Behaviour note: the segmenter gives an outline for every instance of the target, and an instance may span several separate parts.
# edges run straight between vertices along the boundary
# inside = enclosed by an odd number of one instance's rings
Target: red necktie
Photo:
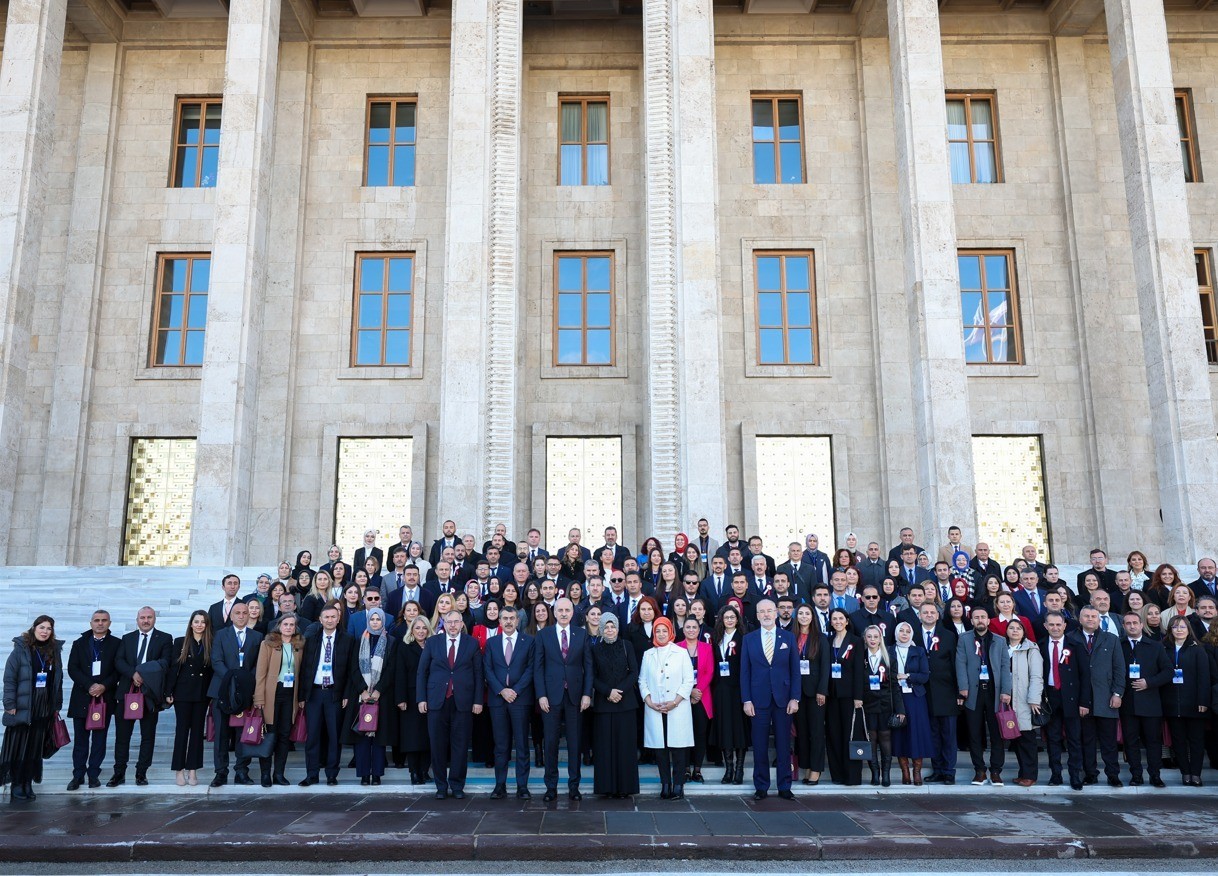
[[[1060,650],[1059,643],[1055,641],[1052,644],[1052,663],[1053,677],[1052,688],[1061,690],[1060,666],[1061,668],[1060,657]]]
[[[569,649],[568,632],[565,628],[562,632],[561,643],[561,652],[565,662],[567,658]]]
[[[454,669],[455,665],[456,654],[455,641],[450,639],[448,654],[448,661],[450,670]],[[453,696],[453,682],[451,672],[447,687],[446,698]]]

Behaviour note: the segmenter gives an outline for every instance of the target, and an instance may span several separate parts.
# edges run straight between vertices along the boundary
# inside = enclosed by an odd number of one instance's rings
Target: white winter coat
[[[671,701],[679,695],[682,699],[681,703],[667,714],[667,741],[664,734],[664,720],[662,714],[644,704],[644,746],[648,748],[688,748],[694,746],[692,714],[689,698],[694,684],[693,668],[688,651],[679,645],[671,644],[650,649],[644,655],[639,675],[639,690],[644,703],[649,695],[656,704]]]

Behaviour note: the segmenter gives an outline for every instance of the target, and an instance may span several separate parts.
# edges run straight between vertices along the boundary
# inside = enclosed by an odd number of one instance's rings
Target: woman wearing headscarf
[[[402,752],[409,765],[412,786],[432,781],[428,774],[430,765],[430,744],[427,716],[417,710],[420,694],[417,688],[417,672],[425,643],[432,633],[429,621],[423,616],[417,616],[410,624],[391,654],[394,670],[394,698],[398,711],[397,749]]]
[[[689,697],[694,685],[693,670],[688,653],[674,642],[674,633],[671,621],[662,617],[655,620],[653,626],[653,647],[644,656],[639,675],[639,691],[646,707],[644,719],[644,746],[654,751],[661,784],[661,799],[684,799],[684,783],[689,750],[693,745],[693,723]]]
[[[926,697],[926,685],[930,678],[930,665],[926,650],[913,642],[913,627],[907,622],[901,621],[895,629],[895,643],[891,653],[895,677],[904,705],[907,718],[905,724],[892,732],[892,750],[901,768],[903,784],[923,785],[922,768],[923,760],[934,756],[934,740],[931,728],[929,706]]]
[[[372,607],[366,611],[367,627],[359,638],[358,659],[358,672],[349,674],[347,695],[348,705],[344,718],[344,741],[353,747],[356,772],[363,785],[379,785],[386,766],[385,746],[392,745],[396,737],[391,701],[394,697],[393,665],[396,643],[386,630],[386,615],[380,607]],[[377,727],[374,732],[361,729],[359,715],[360,705],[377,704]],[[382,696],[385,700],[384,707],[379,706]]]
[[[292,570],[290,576],[293,580],[298,580],[301,571],[308,571],[311,580],[314,573],[312,566],[311,568],[312,558],[311,550],[302,550],[298,553],[295,564]]]
[[[687,535],[682,532],[676,535],[674,541],[674,549],[668,556],[668,561],[674,564],[678,570],[678,576],[683,575],[686,569],[685,549],[690,544]]]
[[[620,637],[618,616],[607,611],[601,617],[600,640],[591,648],[594,696],[594,793],[621,798],[639,793],[638,757],[634,741],[635,714],[640,706],[637,693],[638,669],[633,648]]]

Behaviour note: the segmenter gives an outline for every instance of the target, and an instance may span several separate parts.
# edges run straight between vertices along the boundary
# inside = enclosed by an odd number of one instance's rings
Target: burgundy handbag
[[[300,711],[293,725],[293,728],[289,736],[289,741],[293,743],[303,743],[307,742],[308,738],[307,724],[304,712]]]
[[[246,711],[239,712],[229,716],[228,725],[231,728],[243,728],[247,718]]]
[[[215,723],[213,713],[213,711],[209,709],[206,716],[205,729],[205,741],[210,743],[215,741]]]
[[[362,733],[374,733],[378,730],[379,718],[379,703],[365,703],[360,705],[357,715],[356,725],[353,729],[357,732]]]
[[[996,716],[1002,738],[1006,740],[1012,740],[1020,737],[1021,733],[1019,728],[1017,715],[1014,710],[1008,707],[999,707],[996,712]]]
[[[132,691],[124,695],[124,701],[123,718],[130,720],[142,720],[145,716],[145,698],[140,690],[140,686],[136,686]]]
[[[86,731],[105,730],[107,726],[107,712],[105,702],[100,698],[94,697],[88,706],[85,724]]]
[[[53,748],[56,750],[60,749],[70,744],[71,740],[66,724],[62,717],[57,713],[52,720],[50,737]]]
[[[264,734],[264,722],[261,710],[256,708],[248,711],[242,730],[241,741],[243,745],[256,745],[261,742]]]

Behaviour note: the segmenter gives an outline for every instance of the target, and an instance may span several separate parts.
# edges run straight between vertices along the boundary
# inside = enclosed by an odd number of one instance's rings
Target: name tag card
[[[285,674],[282,681],[283,688],[290,688],[294,687],[294,673],[288,672],[290,673]]]
[[[842,679],[842,663],[831,663],[831,679]]]
[[[810,675],[810,661],[806,659],[800,659],[800,674],[805,676]]]
[[[869,680],[869,689],[872,691],[879,691],[881,688],[880,676],[876,674],[872,674],[868,676]]]
[[[1136,663],[1130,663],[1128,669],[1128,675],[1130,679],[1137,680],[1141,678],[1140,668],[1140,664]]]
[[[48,681],[48,673],[44,671],[41,671],[36,674],[35,684],[36,688],[46,688]]]
[[[980,667],[979,680],[983,682],[990,682],[990,673],[988,665],[983,665]]]
[[[1173,680],[1173,684],[1184,684],[1184,676],[1182,668],[1178,667],[1174,669]]]
[[[92,661],[91,667],[91,674],[94,676],[99,676],[102,671],[102,664],[100,659],[96,659]]]
[[[730,677],[730,664],[726,661],[721,661],[718,665],[720,677]]]

